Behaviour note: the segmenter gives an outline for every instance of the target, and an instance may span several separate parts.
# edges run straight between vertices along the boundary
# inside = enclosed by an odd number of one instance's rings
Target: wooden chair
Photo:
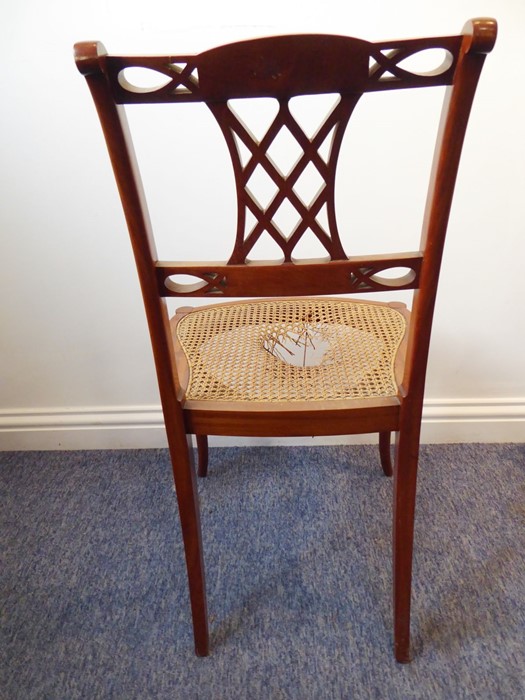
[[[231,44],[196,55],[141,57],[110,56],[98,41],[76,44],[76,63],[90,88],[101,121],[129,229],[149,325],[179,507],[187,565],[196,654],[207,656],[209,647],[202,546],[191,436],[196,435],[199,476],[207,475],[207,435],[246,436],[298,436],[379,433],[380,460],[386,475],[394,474],[393,521],[393,584],[395,659],[409,662],[410,601],[416,478],[425,376],[435,298],[446,229],[467,122],[485,56],[495,45],[497,26],[492,18],[468,21],[462,35],[375,43],[338,36],[308,35],[278,36]],[[447,86],[418,251],[391,255],[347,256],[339,236],[334,203],[335,170],[345,128],[354,108],[365,92]],[[233,165],[238,202],[237,231],[229,261],[189,263],[158,260],[123,104],[205,102],[224,134]],[[313,136],[307,137],[290,112],[289,101],[296,95],[336,93],[341,98]],[[269,97],[278,101],[278,113],[262,140],[257,140],[237,116],[230,100]],[[282,128],[287,129],[300,146],[301,156],[287,175],[277,167],[267,152]],[[414,289],[411,314],[403,304],[355,301],[342,294]],[[403,64],[405,59],[428,49],[443,49],[447,60],[433,72],[418,75]],[[248,298],[195,308],[184,307],[169,321],[166,297]],[[307,204],[294,191],[299,177],[312,165],[322,178],[323,188]],[[294,249],[308,230],[326,250],[326,259],[295,260]],[[249,259],[255,243],[268,235],[282,250],[282,260],[254,263]],[[158,72],[167,84],[155,89],[133,87],[127,69],[138,66]],[[274,183],[276,193],[266,207],[252,193],[250,178],[261,168]],[[283,203],[294,208],[300,221],[287,236],[279,227],[277,213]],[[396,433],[394,470],[390,461],[391,431]],[[405,273],[393,280],[387,271],[404,267]],[[181,283],[181,275],[192,276],[194,284]],[[323,357],[306,357],[314,350]]]

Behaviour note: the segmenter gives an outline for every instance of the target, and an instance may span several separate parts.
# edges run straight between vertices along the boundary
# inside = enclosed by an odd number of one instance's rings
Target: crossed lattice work
[[[330,60],[325,60],[326,36],[268,38],[214,49],[196,56],[136,57],[106,57],[106,67],[115,99],[121,103],[202,101],[210,108],[223,131],[233,163],[237,194],[237,233],[229,264],[241,264],[258,257],[254,249],[269,238],[278,248],[280,259],[290,263],[302,256],[296,253],[298,244],[305,236],[314,239],[322,255],[334,261],[347,259],[337,228],[335,209],[335,173],[342,140],[349,118],[360,96],[369,91],[451,84],[460,46],[460,37],[447,37],[374,44],[341,37],[330,37]],[[320,124],[317,132],[309,138],[291,112],[289,102],[295,95],[324,94],[339,95],[339,101]],[[271,97],[278,103],[278,112],[262,138],[255,138],[231,104],[240,98]],[[287,133],[299,147],[301,155],[288,173],[272,160],[271,151],[282,133]],[[425,73],[414,70],[412,58],[429,51],[441,51],[446,59]],[[145,70],[160,82],[150,87],[136,86],[126,73],[136,69]],[[322,184],[313,196],[304,196],[299,187],[307,172],[313,171]],[[258,173],[262,173],[273,184],[274,192],[267,200],[261,201],[256,183]],[[293,219],[293,225],[282,224],[289,214]]]
[[[278,112],[263,138],[259,142],[228,103],[209,105],[219,123],[227,141],[233,163],[236,181],[238,201],[238,221],[236,241],[229,263],[244,263],[262,235],[266,232],[282,250],[285,261],[291,261],[293,252],[303,235],[309,230],[315,235],[331,259],[346,259],[338,232],[335,213],[334,188],[336,164],[345,128],[358,98],[339,98],[335,106],[320,125],[313,137],[309,138],[291,113],[288,100],[280,100]],[[302,154],[287,175],[276,165],[268,153],[284,129],[295,139],[301,150]],[[252,190],[251,181],[258,168],[262,168],[275,185],[277,191],[266,206],[262,204]],[[312,165],[322,181],[321,187],[308,203],[295,189],[299,180]],[[297,214],[298,222],[289,234],[281,229],[276,219],[282,207],[291,206]],[[328,139],[330,143],[327,155],[323,157],[319,151]],[[243,165],[241,149],[242,145],[250,155]],[[246,229],[250,213],[255,222],[251,229]],[[327,216],[319,217],[324,206]]]

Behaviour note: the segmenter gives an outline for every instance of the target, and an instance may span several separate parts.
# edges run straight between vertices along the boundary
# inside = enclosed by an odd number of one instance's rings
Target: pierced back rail
[[[140,57],[108,56],[100,43],[77,45],[77,65],[88,80],[98,108],[123,201],[134,248],[141,258],[139,266],[155,277],[156,293],[162,296],[238,297],[346,293],[419,288],[427,245],[442,249],[461,148],[476,84],[486,52],[491,49],[495,39],[494,20],[475,20],[466,26],[464,35],[436,38],[374,43],[339,36],[303,35],[264,38],[227,45],[196,55]],[[347,257],[338,232],[334,200],[335,176],[339,151],[347,123],[360,97],[364,92],[448,85],[429,194],[420,251],[385,256]],[[224,134],[232,160],[237,192],[237,231],[233,250],[227,263],[191,263],[158,261],[127,124],[121,105],[143,103],[206,102]],[[338,93],[341,99],[310,139],[290,113],[289,100],[296,95]],[[258,142],[228,102],[249,97],[274,97],[278,102],[278,112],[262,140]],[[282,174],[267,152],[281,130],[286,129],[298,143],[303,153],[289,173]],[[416,74],[402,66],[406,59],[428,49],[444,49],[446,61],[430,74]],[[251,265],[250,254],[261,235],[269,235],[282,251],[282,261]],[[267,207],[260,204],[250,190],[250,179],[257,168],[262,168],[275,185],[277,192]],[[293,188],[308,166],[313,164],[324,185],[309,203],[302,201]],[[326,260],[294,260],[293,251],[307,230],[312,232],[326,251]],[[166,84],[154,89],[135,88],[126,78],[126,68],[144,67],[159,73]],[[292,204],[300,220],[290,235],[284,235],[274,219],[283,203]],[[404,267],[408,273],[393,281],[381,275],[385,270]],[[184,274],[197,278],[196,284],[178,284],[172,277]],[[454,148],[444,145],[444,134],[454,128]],[[327,158],[323,158],[318,150],[327,138],[331,140]],[[240,144],[250,156],[243,164]],[[256,223],[247,231],[247,213]],[[322,223],[319,214],[323,208],[326,213]]]

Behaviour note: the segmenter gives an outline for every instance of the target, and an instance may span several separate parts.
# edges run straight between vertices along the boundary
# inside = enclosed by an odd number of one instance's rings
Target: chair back
[[[374,43],[340,36],[310,35],[279,36],[235,43],[194,55],[130,57],[108,55],[100,43],[76,44],[76,64],[89,83],[102,123],[125,212],[147,309],[154,309],[161,298],[198,296],[211,298],[340,294],[415,289],[413,330],[424,356],[428,343],[445,235],[467,122],[485,54],[494,47],[497,24],[489,18],[469,21],[461,35]],[[342,245],[335,212],[335,177],[342,140],[351,114],[364,93],[426,87],[447,86],[429,186],[419,250],[386,255],[348,256]],[[225,138],[232,160],[237,196],[237,231],[229,259],[225,262],[189,262],[159,261],[123,105],[127,104],[203,102],[211,110]],[[307,135],[290,110],[290,101],[299,95],[337,94],[337,102],[312,135]],[[263,138],[257,139],[235,111],[235,101],[263,97],[276,99],[278,111]],[[298,144],[299,157],[287,173],[278,167],[272,158],[272,147],[284,132]],[[264,236],[269,236],[283,253],[279,261],[252,261],[253,246]],[[321,259],[299,260],[293,254],[305,234],[314,235],[326,253]],[[432,71],[419,73],[410,68],[414,56],[438,48],[446,59]],[[156,72],[163,83],[155,88],[136,87],[129,77],[129,69],[138,67]],[[313,169],[321,185],[309,202],[297,193],[298,184],[307,171]],[[251,185],[258,172],[270,179],[274,192],[267,202],[259,202]],[[278,221],[283,208],[291,208],[297,221],[292,230],[284,230]],[[387,272],[401,267],[404,273],[393,279]],[[414,337],[409,343],[410,352],[416,352]],[[193,283],[181,283],[182,276],[193,278]]]

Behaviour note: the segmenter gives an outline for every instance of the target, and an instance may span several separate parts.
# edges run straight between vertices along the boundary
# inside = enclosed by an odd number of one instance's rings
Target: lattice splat
[[[264,135],[259,141],[236,112],[231,102],[213,103],[209,105],[225,136],[233,162],[238,200],[238,220],[235,246],[229,262],[241,264],[246,262],[262,235],[269,235],[282,251],[284,261],[291,261],[294,249],[307,231],[312,232],[332,260],[346,258],[340,239],[336,223],[334,196],[335,173],[339,151],[345,128],[359,96],[340,98],[312,136],[308,137],[290,110],[288,99],[279,99],[277,114]],[[276,162],[274,153],[277,141],[285,137],[293,139],[297,158],[294,164]],[[273,187],[266,188],[266,199],[258,196],[256,184],[262,173]],[[307,179],[316,186],[314,192],[308,192],[303,181]],[[283,218],[294,223],[289,231],[281,222]],[[331,141],[326,154],[327,140]]]
[[[293,294],[333,294],[419,288],[422,266],[423,252],[347,257],[337,227],[335,207],[335,176],[342,140],[350,117],[360,97],[368,92],[453,85],[462,56],[463,36],[455,36],[371,43],[349,37],[317,35],[293,35],[261,38],[215,48],[200,54],[144,57],[107,56],[99,44],[91,47],[113,98],[117,104],[202,102],[212,111],[223,133],[232,159],[237,195],[237,226],[233,250],[227,262],[194,264],[173,262],[155,262],[158,293],[164,296],[210,296],[251,297],[266,293],[277,296]],[[273,106],[273,113],[265,114],[264,129],[245,116],[245,104],[256,103],[258,111],[263,101]],[[295,109],[297,101],[332,99],[323,113],[307,107],[306,114]],[[95,63],[88,55],[80,69],[88,75]],[[282,161],[283,141],[289,157]],[[329,274],[323,269],[326,260],[331,261]],[[247,266],[253,260],[262,264]],[[192,283],[181,282],[189,276]]]

